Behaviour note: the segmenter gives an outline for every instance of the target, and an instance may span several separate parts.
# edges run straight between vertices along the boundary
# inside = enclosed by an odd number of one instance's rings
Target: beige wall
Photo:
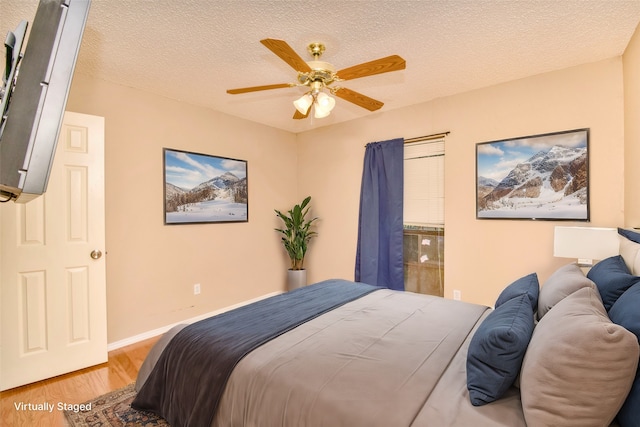
[[[640,161],[640,25],[636,30],[623,56],[625,99],[625,179],[627,185],[625,199],[625,226],[640,228],[640,169],[638,165]]]
[[[311,214],[319,216],[319,237],[312,242],[307,263],[310,282],[337,277],[353,279],[359,197],[364,146],[367,142],[452,131],[447,138],[446,179],[446,246],[445,294],[450,297],[453,289],[460,289],[464,300],[491,305],[499,291],[513,279],[536,270],[543,281],[555,268],[568,260],[552,258],[553,221],[479,221],[475,219],[475,143],[480,142],[585,127],[591,128],[591,226],[618,226],[624,219],[623,157],[624,144],[622,58],[616,58],[440,99],[398,110],[375,113],[363,119],[295,135],[161,97],[76,75],[67,110],[106,117],[106,206],[108,309],[109,343],[285,288],[286,257],[272,228],[278,224],[272,208],[285,209],[309,194],[313,197]],[[249,161],[250,222],[241,224],[164,226],[162,219],[162,146],[243,159]],[[192,296],[193,283],[202,283],[202,295]]]
[[[285,254],[273,229],[278,224],[273,209],[287,208],[297,200],[297,163],[295,135],[212,111],[120,86],[88,78],[76,74],[66,109],[105,117],[106,249],[108,308],[108,339],[110,343],[266,294],[284,289],[286,266]],[[248,160],[249,222],[240,223],[164,226],[163,221],[163,147]],[[194,283],[201,283],[202,295],[193,296]]]
[[[552,257],[553,228],[560,222],[543,221],[475,220],[475,143],[587,127],[591,129],[590,150],[591,226],[617,226],[623,223],[624,189],[623,185],[624,145],[622,58],[608,60],[523,79],[496,86],[435,100],[411,107],[373,114],[364,119],[304,133],[299,135],[299,195],[312,195],[315,212],[321,219],[318,228],[319,235],[310,250],[308,265],[312,282],[332,277],[353,278],[360,184],[365,143],[397,137],[413,137],[445,131],[452,132],[446,139],[445,184],[445,296],[451,297],[453,289],[461,290],[463,300],[491,305],[504,286],[525,274],[537,271],[542,281],[556,268],[569,260]],[[584,224],[562,222],[563,225]]]

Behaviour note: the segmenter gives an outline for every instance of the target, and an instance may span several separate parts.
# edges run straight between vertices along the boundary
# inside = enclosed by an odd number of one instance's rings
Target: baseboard
[[[179,324],[190,324],[221,313],[273,296],[283,293],[281,292],[274,292],[256,298],[223,308],[179,322],[174,323],[121,340],[110,343],[108,343],[107,348],[108,352],[151,338],[164,334],[173,327]]]

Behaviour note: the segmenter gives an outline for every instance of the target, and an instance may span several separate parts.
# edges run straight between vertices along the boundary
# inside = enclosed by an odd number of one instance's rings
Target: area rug
[[[84,404],[86,408],[90,402],[90,410],[77,412],[69,411],[65,411],[65,415],[71,427],[82,427],[86,426],[97,427],[125,427],[142,426],[146,427],[165,426],[170,426],[167,422],[155,414],[136,410],[130,407],[136,393],[133,383],[123,388],[119,389],[98,397]]]

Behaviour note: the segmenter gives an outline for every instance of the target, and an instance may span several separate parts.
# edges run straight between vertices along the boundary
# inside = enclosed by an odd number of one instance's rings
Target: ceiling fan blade
[[[394,55],[353,66],[339,71],[336,73],[339,78],[343,80],[349,80],[388,72],[401,70],[406,68],[406,61],[398,55]]]
[[[379,109],[385,104],[382,102],[374,99],[361,94],[352,90],[345,88],[339,88],[333,94],[345,100],[353,103],[357,105],[370,111],[374,111]]]
[[[312,70],[310,66],[284,41],[275,39],[265,39],[260,41],[264,45],[298,72],[311,72]]]
[[[275,89],[292,87],[294,85],[287,83],[283,83],[281,84],[276,84],[259,86],[242,88],[235,89],[231,89],[227,90],[227,93],[232,94],[239,94],[258,91]]]
[[[298,120],[307,118],[309,114],[311,108],[308,109],[306,114],[303,114],[301,113],[296,109],[294,114],[292,118]]]
[[[297,120],[307,118],[311,110],[313,104],[310,104],[304,114],[302,113],[296,108],[293,118]]]

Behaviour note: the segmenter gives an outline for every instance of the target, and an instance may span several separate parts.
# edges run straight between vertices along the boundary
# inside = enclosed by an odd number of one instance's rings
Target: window
[[[404,225],[430,226],[444,226],[444,139],[439,140],[410,143],[405,144],[404,149]]]
[[[439,139],[406,143],[404,149],[404,263],[405,289],[409,291],[444,296],[444,158],[445,152],[444,137]]]

